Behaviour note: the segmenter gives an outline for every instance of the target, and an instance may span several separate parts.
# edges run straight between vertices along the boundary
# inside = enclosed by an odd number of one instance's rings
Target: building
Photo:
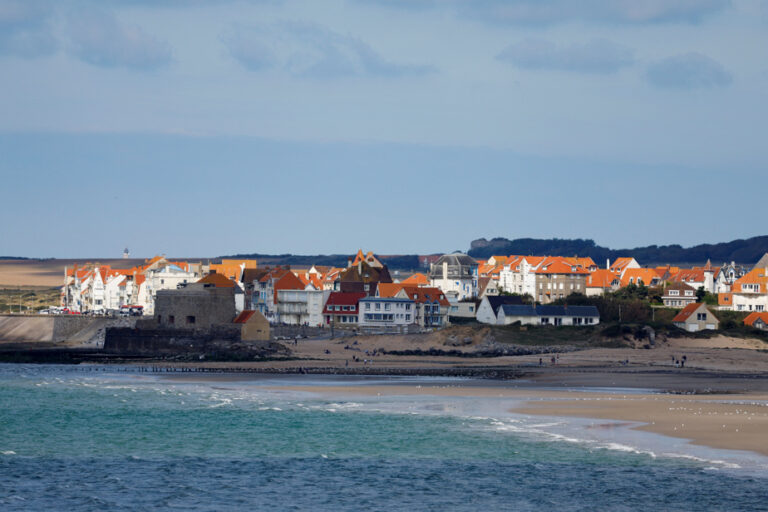
[[[585,286],[585,295],[589,297],[596,296],[601,296],[608,292],[614,291],[618,289],[620,285],[620,277],[619,277],[608,269],[597,269],[589,274],[586,279]]]
[[[405,286],[396,295],[397,298],[406,298],[413,301],[415,310],[414,315],[414,322],[420,326],[426,328],[436,327],[439,328],[449,325],[449,316],[451,308],[451,304],[442,290],[435,287],[411,287]]]
[[[158,327],[174,329],[186,329],[208,331],[215,325],[230,324],[236,316],[235,303],[235,287],[219,287],[211,284],[199,283],[194,283],[180,289],[170,290],[158,290],[156,298],[154,319]]]
[[[586,306],[516,305],[507,304],[499,307],[497,325],[510,325],[518,322],[522,325],[541,326],[587,326],[599,324],[600,319],[598,309],[594,306]]]
[[[715,330],[719,328],[719,320],[712,313],[704,303],[693,303],[688,305],[673,318],[673,324],[677,327],[685,330],[689,332],[695,332],[703,330]]]
[[[328,326],[333,325],[337,327],[357,327],[359,314],[359,301],[368,296],[366,292],[331,292],[326,302],[323,310],[324,324]]]
[[[768,312],[751,312],[744,320],[744,324],[761,330],[768,330]]]
[[[768,267],[756,267],[733,283],[731,291],[732,299],[732,308],[736,311],[752,311],[761,312],[768,311]]]
[[[666,287],[662,296],[662,300],[665,307],[677,308],[681,308],[697,301],[696,290],[687,284],[680,282]]]
[[[239,313],[245,310],[245,293],[238,283],[220,274],[215,273],[211,273],[197,281],[197,283],[214,287],[232,289],[234,296],[236,313]]]
[[[271,339],[270,334],[270,325],[268,320],[262,314],[257,311],[251,310],[245,310],[234,319],[233,323],[241,326],[241,341],[268,341]]]
[[[331,292],[309,286],[303,290],[287,289],[281,289],[277,291],[277,305],[275,321],[291,325],[296,325],[321,326],[323,322],[323,308],[327,299]]]
[[[264,314],[266,318],[272,322],[278,321],[278,292],[281,290],[304,290],[306,286],[296,275],[287,268],[277,267],[272,269],[265,274],[256,282],[254,282],[254,289],[252,295],[252,308]]]
[[[364,292],[370,296],[374,296],[379,283],[392,283],[392,279],[389,272],[388,268],[380,262],[369,252],[369,257],[361,258],[362,251],[360,251],[354,261],[350,261],[349,266],[340,273],[338,279],[338,291],[353,293]]]
[[[402,328],[415,323],[415,305],[414,301],[408,298],[400,297],[365,297],[359,300],[359,319],[358,323],[360,327],[386,327],[390,328],[395,327]]]
[[[477,297],[478,279],[478,262],[466,254],[458,253],[442,255],[436,262],[430,265],[430,271],[429,275],[431,286],[436,287],[455,300]]]
[[[550,257],[541,262],[533,271],[535,276],[535,292],[534,297],[540,304],[547,304],[566,297],[572,294],[586,294],[586,281],[589,271],[573,263],[568,262],[562,258]]]
[[[634,258],[630,257],[622,257],[616,259],[612,264],[608,260],[607,265],[608,269],[619,277],[623,277],[624,273],[627,269],[636,268],[641,268],[638,262]]]
[[[519,296],[486,296],[481,301],[477,309],[476,317],[478,322],[486,324],[498,324],[498,310],[503,305],[519,305],[523,304],[522,298]]]
[[[660,285],[662,281],[656,269],[644,268],[627,268],[620,279],[620,287],[624,288],[630,285],[640,286],[641,284],[647,287],[654,287]]]

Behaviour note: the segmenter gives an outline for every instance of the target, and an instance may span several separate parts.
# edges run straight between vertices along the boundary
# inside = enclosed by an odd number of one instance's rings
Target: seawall
[[[41,343],[54,344],[65,343],[69,345],[79,346],[102,347],[104,340],[105,331],[107,327],[129,327],[135,324],[136,318],[114,318],[94,317],[75,315],[60,316],[36,315],[0,315],[0,343]]]

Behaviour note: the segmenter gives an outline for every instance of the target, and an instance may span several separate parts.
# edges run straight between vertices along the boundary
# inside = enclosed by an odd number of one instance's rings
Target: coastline
[[[580,389],[556,389],[531,386],[510,387],[504,382],[492,387],[481,384],[468,386],[458,382],[450,385],[388,385],[368,385],[355,383],[351,385],[269,386],[271,390],[354,397],[359,396],[427,396],[511,400],[521,404],[506,411],[514,414],[555,418],[575,417],[594,420],[589,428],[606,428],[606,420],[632,429],[685,440],[692,444],[716,449],[749,451],[768,457],[768,393],[754,393],[695,395],[625,391],[617,388],[613,391]]]

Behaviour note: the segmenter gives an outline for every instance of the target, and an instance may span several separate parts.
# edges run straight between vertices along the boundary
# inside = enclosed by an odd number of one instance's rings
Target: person
[[[540,367],[543,366],[543,360],[540,356],[539,361],[539,365]]]
[[[345,360],[345,367],[348,367],[349,365],[349,361],[347,360],[349,359]]]

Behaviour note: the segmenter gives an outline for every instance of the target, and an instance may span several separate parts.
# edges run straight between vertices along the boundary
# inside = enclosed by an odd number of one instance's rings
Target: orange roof
[[[556,257],[549,257],[541,263],[535,271],[538,274],[589,274],[589,271],[581,267],[569,263],[562,258]]]
[[[626,270],[621,280],[620,286],[625,287],[632,283],[637,284],[641,281],[646,286],[650,286],[661,279],[655,269],[641,268],[631,268]]]
[[[569,263],[583,267],[584,269],[588,269],[591,267],[597,267],[594,261],[589,257],[567,257],[563,259]]]
[[[592,288],[611,288],[613,281],[617,279],[616,275],[608,269],[597,269],[587,277],[586,286]]]
[[[426,275],[421,273],[415,273],[406,279],[402,281],[402,284],[407,285],[429,285],[430,281]]]
[[[377,288],[379,297],[389,298],[394,296],[407,285],[402,283],[379,283]]]
[[[443,291],[435,287],[420,287],[406,286],[401,289],[407,296],[409,298],[413,300],[417,303],[435,302],[436,301],[442,306],[448,306],[450,305],[449,301],[445,298]]]
[[[686,306],[673,318],[672,322],[684,322],[704,304],[701,303],[691,303]]]
[[[628,265],[632,262],[633,258],[629,257],[621,257],[623,258],[618,258],[611,264],[610,269],[615,272],[620,272]]]
[[[211,273],[196,282],[207,284],[212,284],[216,287],[221,288],[231,288],[235,287],[235,282],[231,280],[225,276],[221,274],[215,273]]]
[[[759,318],[764,324],[768,325],[768,312],[751,312],[744,320],[744,325],[754,326],[754,324]]]
[[[697,282],[701,283],[705,281],[705,270],[701,268],[695,268],[693,269],[682,269],[668,279],[672,282],[687,282],[685,283]]]
[[[723,306],[728,306],[732,305],[732,293],[719,293],[718,296],[718,305]]]
[[[765,293],[768,288],[768,277],[766,274],[767,270],[764,268],[755,268],[734,282],[732,286],[732,292],[739,293],[745,291],[753,293]],[[757,290],[750,289],[748,290],[743,290],[743,285],[758,285]]]

